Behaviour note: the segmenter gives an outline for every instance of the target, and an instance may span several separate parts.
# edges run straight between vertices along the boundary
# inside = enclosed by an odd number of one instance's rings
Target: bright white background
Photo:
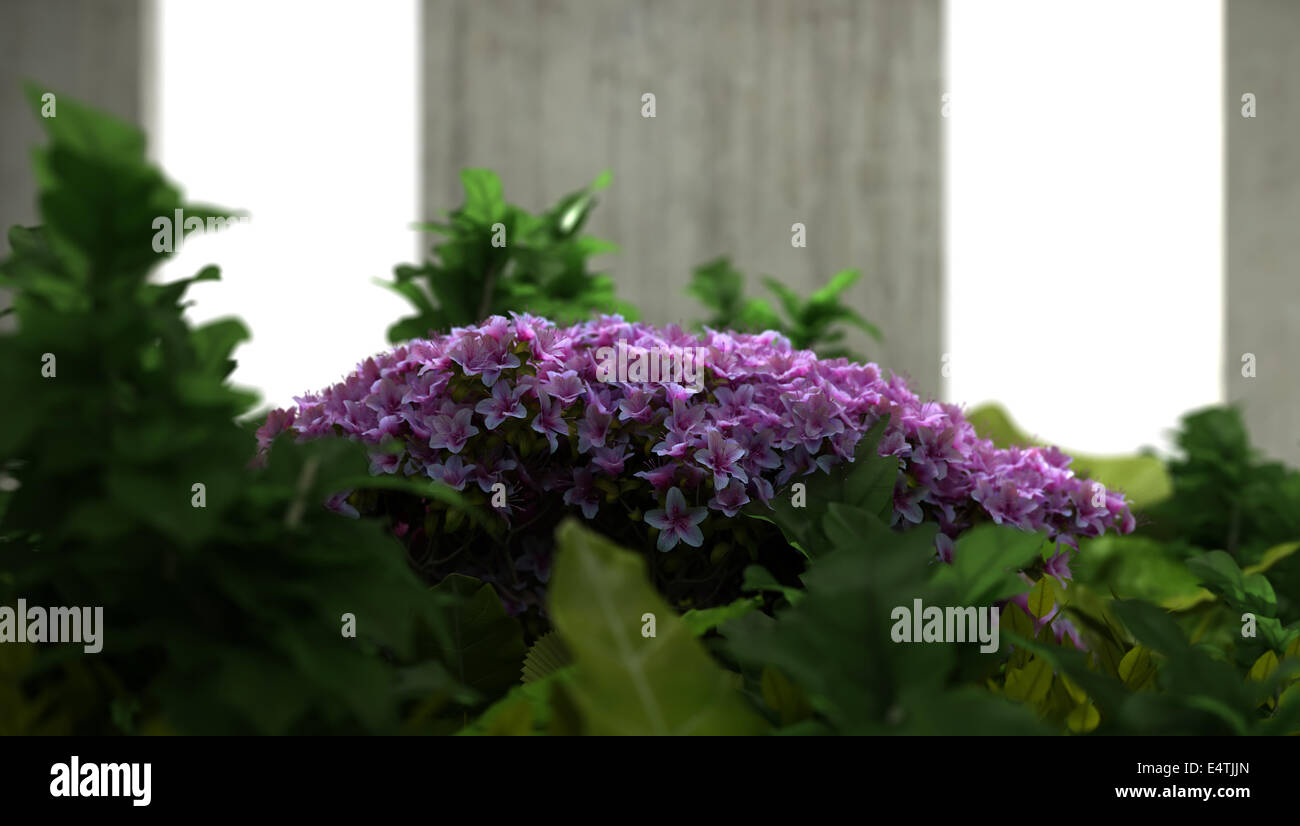
[[[996,399],[1031,433],[1080,452],[1124,453],[1148,444],[1167,448],[1167,431],[1185,411],[1222,398],[1222,6],[1217,0],[948,0],[945,66],[952,107],[947,125],[946,215],[947,259],[945,350],[951,355],[950,401],[973,404]]]
[[[418,217],[418,24],[416,0],[364,3],[329,0],[223,0],[219,3],[155,2],[157,65],[153,110],[162,115],[151,129],[154,155],[191,200],[249,211],[251,222],[210,237],[190,241],[163,273],[166,279],[189,275],[211,261],[221,265],[224,282],[195,286],[190,317],[195,323],[230,314],[244,318],[254,339],[237,350],[236,383],[260,390],[267,405],[284,406],[296,394],[335,382],[362,358],[385,347],[385,327],[405,313],[405,301],[371,282],[376,277],[388,278],[394,265],[419,259],[419,234],[409,228]]]

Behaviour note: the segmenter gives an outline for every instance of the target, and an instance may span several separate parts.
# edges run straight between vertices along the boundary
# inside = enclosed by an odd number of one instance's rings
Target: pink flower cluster
[[[372,445],[372,472],[427,476],[460,490],[475,486],[489,494],[502,482],[510,506],[500,511],[509,520],[532,504],[557,497],[590,518],[613,503],[624,513],[641,512],[658,534],[658,548],[702,544],[701,524],[710,510],[730,518],[749,505],[770,503],[790,482],[852,460],[857,441],[881,416],[891,416],[877,450],[901,463],[892,516],[896,527],[928,520],[940,523],[938,553],[950,560],[953,537],[983,519],[1041,532],[1072,546],[1078,536],[1098,536],[1111,527],[1127,534],[1135,523],[1122,494],[1072,474],[1069,458],[1054,448],[996,448],[978,435],[957,406],[921,401],[898,375],[885,378],[876,365],[815,357],[774,332],[753,335],[710,331],[696,337],[672,325],[661,329],[611,316],[565,328],[531,315],[513,315],[410,342],[361,363],[345,380],[322,392],[295,398],[295,407],[274,411],[258,434],[262,450],[281,431],[294,428],[301,439],[340,435]],[[699,352],[704,361],[696,383],[610,380],[609,354],[621,347],[653,353]]]

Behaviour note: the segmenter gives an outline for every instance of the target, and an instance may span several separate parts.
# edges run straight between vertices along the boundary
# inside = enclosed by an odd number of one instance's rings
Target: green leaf
[[[740,598],[729,604],[705,609],[691,609],[682,614],[682,620],[695,636],[701,636],[725,622],[746,614],[762,605],[762,597],[757,596]],[[758,566],[748,566],[758,570],[770,577],[766,570]],[[783,592],[790,591],[802,596],[796,589],[782,589]]]
[[[1172,654],[1188,648],[1187,640],[1178,626],[1168,614],[1156,606],[1136,600],[1124,600],[1113,603],[1113,610],[1117,616],[1131,632],[1137,640],[1154,650],[1166,654]]]
[[[1125,654],[1119,664],[1118,674],[1121,680],[1132,690],[1136,691],[1150,684],[1154,678],[1156,671],[1149,649],[1141,645],[1136,645]]]
[[[804,592],[796,588],[783,585],[777,581],[769,571],[761,566],[756,564],[745,567],[742,576],[742,591],[751,592],[756,591],[777,593],[783,596],[792,604],[797,604],[804,596]],[[736,616],[742,616],[749,611],[743,611]]]
[[[811,718],[813,713],[811,705],[802,690],[777,669],[765,668],[761,671],[760,686],[764,702],[777,713],[782,727],[795,725]]]
[[[1004,691],[1009,698],[1035,705],[1044,701],[1052,685],[1053,671],[1051,664],[1040,658],[1035,657],[1030,659],[1023,667],[1008,670]]]
[[[1028,602],[1030,613],[1041,620],[1051,617],[1055,608],[1057,596],[1052,577],[1044,576],[1038,580],[1030,591],[1028,597]]]
[[[466,169],[461,171],[461,179],[465,194],[465,202],[462,210],[466,217],[482,224],[491,224],[503,216],[504,204],[502,183],[494,171],[487,169]]]
[[[543,679],[572,664],[572,658],[556,631],[550,631],[537,640],[529,649],[524,662],[522,673],[522,682],[529,683]]]
[[[1268,549],[1261,557],[1257,563],[1244,569],[1246,575],[1265,573],[1274,566],[1291,557],[1300,549],[1300,540],[1278,544]]]
[[[451,597],[447,631],[437,639],[435,654],[458,681],[488,697],[498,696],[518,682],[525,656],[522,628],[506,611],[492,586],[467,576],[451,574],[432,590],[435,595]]]
[[[229,357],[238,344],[249,339],[250,335],[244,324],[236,319],[220,319],[206,324],[194,330],[193,339],[200,369],[223,378],[229,375],[235,366],[235,361]]]
[[[935,576],[936,584],[950,586],[958,605],[986,605],[1026,591],[1030,587],[1016,573],[1030,566],[1038,557],[1045,541],[1045,535],[1022,531],[1011,527],[984,523],[963,533],[955,542],[952,563],[939,568]]]
[[[694,635],[647,582],[644,561],[569,519],[556,530],[558,549],[550,586],[550,614],[576,665],[572,694],[590,734],[754,734],[764,725],[736,689],[732,676],[714,663]],[[654,615],[656,636],[642,637],[643,616]]]
[[[572,735],[580,733],[581,725],[567,693],[575,669],[570,666],[533,681],[514,687],[501,699],[488,708],[475,720],[456,733],[461,736],[507,736]]]

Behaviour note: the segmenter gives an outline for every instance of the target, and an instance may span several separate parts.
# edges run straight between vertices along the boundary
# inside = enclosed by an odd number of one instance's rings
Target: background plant
[[[567,323],[585,319],[596,313],[619,313],[630,319],[637,317],[632,306],[616,300],[612,279],[588,269],[590,257],[617,250],[617,245],[581,233],[595,201],[595,193],[609,184],[609,173],[602,174],[592,185],[568,195],[538,216],[504,200],[501,180],[492,170],[467,168],[460,173],[465,193],[464,204],[448,213],[445,221],[421,224],[420,228],[444,237],[432,247],[433,257],[422,265],[401,265],[395,268],[393,281],[380,283],[407,299],[417,311],[389,327],[389,338],[394,344],[481,321],[493,314],[524,310]]]
[[[762,283],[777,301],[781,314],[765,299],[745,296],[745,275],[734,268],[727,257],[721,257],[695,268],[687,291],[701,302],[711,313],[701,324],[713,329],[749,332],[777,331],[788,338],[796,349],[812,349],[824,358],[847,357],[860,361],[866,360],[840,345],[846,334],[844,325],[860,329],[879,343],[882,339],[880,330],[844,302],[844,293],[861,278],[858,270],[841,270],[824,286],[805,299],[790,287],[770,276],[762,276]]]

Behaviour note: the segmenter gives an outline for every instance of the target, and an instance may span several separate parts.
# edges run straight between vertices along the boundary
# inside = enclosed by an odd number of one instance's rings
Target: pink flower
[[[707,447],[694,453],[696,461],[713,472],[714,487],[719,490],[727,486],[728,476],[734,476],[739,482],[744,483],[748,481],[747,475],[739,464],[745,453],[744,449],[734,440],[724,438],[718,430],[709,430],[706,442]]]
[[[465,464],[460,456],[453,455],[444,462],[431,464],[426,469],[426,473],[430,478],[448,485],[459,491],[463,490],[470,477],[470,473],[477,466],[473,464]]]
[[[746,493],[744,484],[735,480],[730,480],[726,486],[717,490],[708,503],[708,507],[721,511],[728,517],[734,517],[744,505],[751,501]]]
[[[470,438],[481,431],[471,423],[472,409],[464,408],[451,415],[444,413],[434,416],[430,422],[431,434],[428,444],[430,448],[437,449],[444,448],[458,454]]]
[[[479,402],[475,407],[475,411],[484,417],[486,426],[490,431],[496,428],[507,418],[526,418],[527,412],[520,399],[523,391],[520,387],[512,391],[507,382],[499,380],[492,386],[492,396]]]
[[[680,541],[694,547],[699,547],[703,541],[702,531],[698,526],[707,516],[707,507],[687,507],[684,496],[679,488],[673,487],[668,493],[664,509],[649,510],[645,515],[645,522],[660,530],[657,546],[658,550],[667,552]]]
[[[534,431],[544,434],[548,438],[551,454],[558,450],[557,434],[569,437],[569,428],[562,416],[562,409],[561,400],[552,400],[549,404],[543,403],[542,409],[534,419],[531,426]]]

